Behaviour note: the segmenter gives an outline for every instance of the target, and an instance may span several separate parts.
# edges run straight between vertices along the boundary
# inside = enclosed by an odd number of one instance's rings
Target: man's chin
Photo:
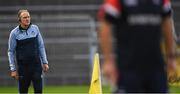
[[[27,23],[26,26],[29,26],[30,24],[31,23]]]

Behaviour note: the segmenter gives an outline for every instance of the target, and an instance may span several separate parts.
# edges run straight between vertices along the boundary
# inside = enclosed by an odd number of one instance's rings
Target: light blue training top
[[[18,26],[12,30],[9,37],[8,46],[8,56],[10,69],[11,71],[15,71],[16,69],[15,65],[16,59],[15,60],[16,56],[15,54],[16,52],[16,47],[17,45],[16,40],[23,40],[28,38],[32,38],[37,36],[38,38],[39,54],[41,62],[41,63],[45,64],[49,64],[48,63],[45,50],[44,44],[41,34],[37,25],[31,24],[30,24],[29,28],[26,30],[24,30],[20,29],[20,26]]]

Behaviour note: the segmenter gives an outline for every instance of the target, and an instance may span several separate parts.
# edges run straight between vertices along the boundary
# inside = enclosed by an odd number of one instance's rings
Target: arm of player
[[[103,67],[103,73],[107,79],[108,79],[111,84],[115,84],[117,82],[118,76],[117,69],[115,65],[115,61],[113,55],[113,51],[111,31],[111,26],[108,22],[104,20],[100,20],[99,36],[100,43],[103,55],[104,55],[104,61],[102,69]]]
[[[163,34],[165,39],[165,43],[167,56],[167,62],[168,70],[174,72],[177,70],[176,57],[176,56],[175,52],[176,54],[175,49],[175,41],[173,35],[173,22],[171,16],[168,16],[164,18],[162,26]]]

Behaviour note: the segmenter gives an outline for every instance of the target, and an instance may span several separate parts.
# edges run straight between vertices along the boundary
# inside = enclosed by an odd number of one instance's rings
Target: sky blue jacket
[[[22,40],[30,38],[33,38],[37,36],[39,49],[39,54],[41,62],[41,63],[45,64],[49,64],[48,63],[45,50],[44,43],[40,32],[38,26],[37,26],[33,24],[31,24],[27,30],[22,30],[18,27],[20,26],[18,26],[12,30],[9,37],[8,46],[8,56],[10,69],[11,71],[15,71],[16,69],[15,65],[16,59],[16,51],[17,41],[15,40]]]

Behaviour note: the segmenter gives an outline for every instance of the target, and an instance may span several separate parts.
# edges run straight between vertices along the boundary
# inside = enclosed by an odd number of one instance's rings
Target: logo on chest
[[[161,1],[159,0],[152,0],[154,5],[160,5],[161,3]]]
[[[31,31],[31,35],[35,36],[36,35],[35,31]]]
[[[157,14],[136,14],[134,15],[129,15],[127,19],[127,22],[131,25],[160,25],[162,21],[161,16]]]
[[[139,1],[137,0],[124,0],[125,5],[127,6],[134,7],[132,6],[137,6]]]
[[[37,35],[37,31],[36,33],[33,29],[31,32],[30,30],[30,34],[29,37],[35,37]]]

